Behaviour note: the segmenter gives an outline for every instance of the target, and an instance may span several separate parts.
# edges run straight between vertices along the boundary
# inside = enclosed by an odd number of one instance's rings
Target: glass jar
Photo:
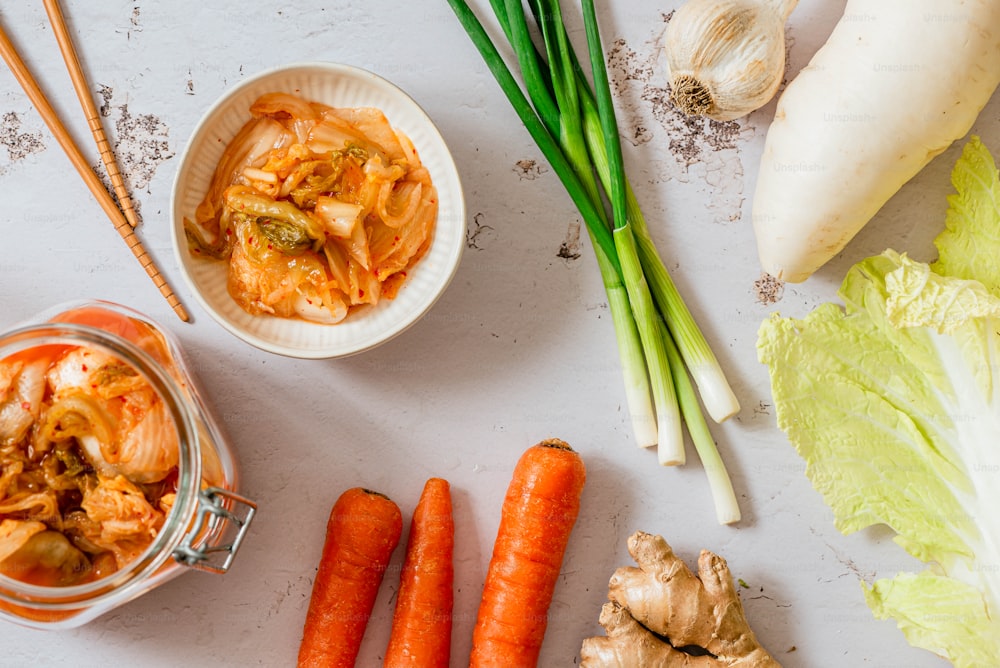
[[[256,510],[256,504],[237,493],[238,476],[234,454],[201,395],[173,335],[149,318],[128,308],[107,302],[87,301],[57,306],[0,336],[0,616],[24,625],[40,628],[70,628],[85,623],[192,568],[222,573],[229,569]],[[10,382],[11,370],[29,368],[46,369],[41,393],[26,375],[23,385]],[[127,530],[139,529],[119,540],[115,531],[121,531],[119,512],[128,520]],[[20,501],[48,484],[52,487],[39,490],[60,501],[57,507],[42,496]]]

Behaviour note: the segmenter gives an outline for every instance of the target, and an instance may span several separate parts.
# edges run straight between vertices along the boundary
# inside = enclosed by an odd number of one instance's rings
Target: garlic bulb
[[[675,11],[667,27],[664,46],[673,101],[685,114],[705,116],[720,121],[733,120],[761,107],[775,95],[783,79],[785,62],[785,22],[798,0],[690,0]]]

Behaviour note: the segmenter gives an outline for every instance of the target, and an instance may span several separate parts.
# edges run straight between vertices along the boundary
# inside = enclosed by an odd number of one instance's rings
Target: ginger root
[[[780,668],[780,664],[761,646],[750,628],[725,559],[706,550],[700,553],[697,576],[675,554],[662,537],[638,531],[629,538],[627,548],[639,567],[622,567],[615,572],[609,583],[609,602],[603,606],[599,621],[608,636],[584,639],[581,651],[581,668],[631,667],[688,668]]]

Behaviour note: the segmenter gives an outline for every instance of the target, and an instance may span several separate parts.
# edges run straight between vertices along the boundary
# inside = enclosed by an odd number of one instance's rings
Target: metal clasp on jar
[[[209,487],[200,491],[198,498],[198,507],[194,522],[184,539],[173,552],[174,558],[179,562],[190,567],[216,573],[225,573],[229,568],[244,538],[257,507],[255,503],[231,491],[215,487]],[[197,540],[206,524],[214,528],[227,521],[229,525],[219,528],[220,541],[226,533],[231,535],[235,532],[231,541],[223,544],[214,544],[211,540],[196,548],[191,544]],[[231,509],[224,506],[227,499],[230,503]]]

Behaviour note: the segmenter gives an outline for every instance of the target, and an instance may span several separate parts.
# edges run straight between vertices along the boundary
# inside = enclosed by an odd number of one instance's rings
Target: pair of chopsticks
[[[173,310],[184,322],[189,320],[188,314],[135,233],[134,228],[139,221],[107,138],[85,76],[68,31],[58,0],[43,0],[45,8],[79,100],[84,110],[91,131],[118,199],[117,204],[74,141],[8,37],[0,26],[0,54],[86,184],[110,219],[117,231]]]

